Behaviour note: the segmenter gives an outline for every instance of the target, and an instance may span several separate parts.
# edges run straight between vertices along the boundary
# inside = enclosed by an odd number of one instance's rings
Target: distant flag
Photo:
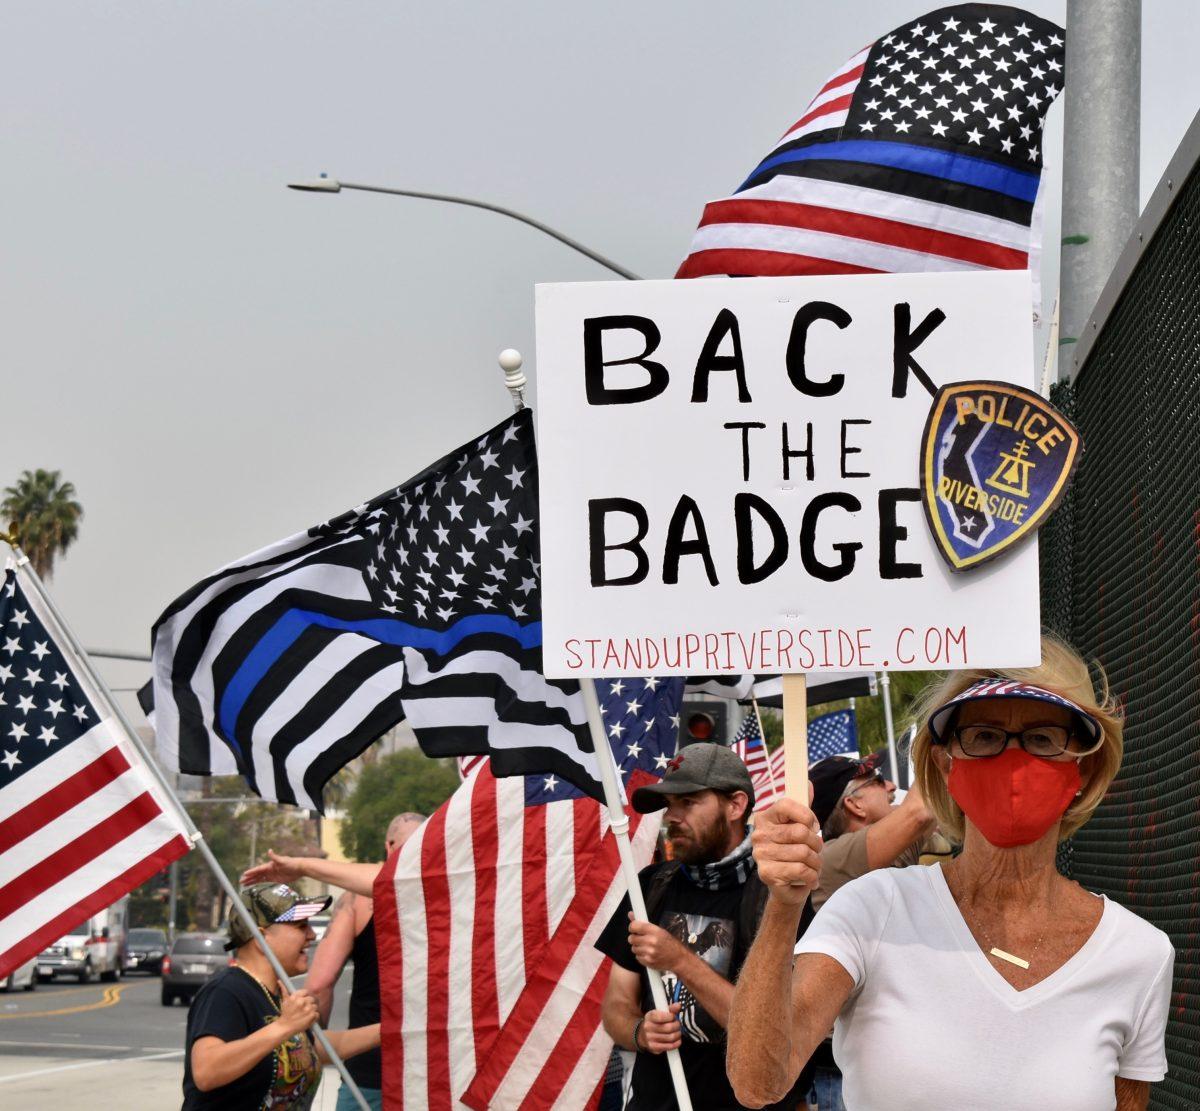
[[[602,792],[577,682],[549,680],[542,675],[536,460],[531,411],[522,410],[402,485],[331,521],[229,565],[180,596],[159,619],[153,631],[153,680],[142,692],[144,708],[152,709],[161,761],[172,769],[203,776],[240,772],[261,797],[320,809],[323,786],[334,773],[402,718],[408,719],[423,750],[430,756],[489,756],[495,775],[551,774],[599,798]]]
[[[767,808],[783,793],[783,777],[776,778],[759,728],[758,717],[752,707],[743,718],[732,745],[733,750],[748,768],[755,794],[755,811]]]
[[[0,980],[96,912],[108,906],[188,852],[186,832],[172,805],[161,797],[151,774],[108,710],[34,586],[26,581],[27,570],[10,561],[0,587]]]
[[[592,944],[626,892],[606,810],[554,774],[495,780],[485,761],[385,866],[375,888],[375,916],[382,987],[385,1103],[389,1107],[470,1107],[593,1108],[613,1044],[601,1027],[600,1010],[610,964]],[[602,715],[623,778],[635,786],[658,777],[676,748],[681,681],[625,679],[598,683]],[[631,836],[638,865],[650,862],[661,815],[632,815]]]
[[[830,756],[858,752],[858,743],[856,721],[854,711],[847,709],[828,713],[815,718],[808,722],[808,744],[810,765]]]
[[[1042,166],[1041,138],[1044,116],[1063,86],[1064,32],[1058,25],[1011,6],[969,3],[945,8],[908,22],[857,53],[828,79],[801,115],[731,197],[708,204],[678,278],[718,275],[763,276],[1029,268],[1036,235],[1035,207]]]

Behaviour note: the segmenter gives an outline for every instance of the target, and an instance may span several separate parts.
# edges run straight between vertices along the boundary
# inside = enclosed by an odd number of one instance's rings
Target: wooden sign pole
[[[785,793],[787,797],[802,802],[806,807],[809,803],[807,722],[807,687],[805,673],[782,675],[782,688],[785,764]]]

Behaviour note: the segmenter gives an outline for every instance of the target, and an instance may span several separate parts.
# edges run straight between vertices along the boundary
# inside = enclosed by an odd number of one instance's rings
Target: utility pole
[[[1060,375],[1073,378],[1080,368],[1074,365],[1071,346],[1078,340],[1139,214],[1141,35],[1141,0],[1068,0],[1065,75],[1065,109],[1061,273],[1061,340]]]

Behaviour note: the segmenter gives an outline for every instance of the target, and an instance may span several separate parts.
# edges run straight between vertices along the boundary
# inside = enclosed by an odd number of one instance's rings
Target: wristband
[[[644,1021],[644,1016],[642,1016],[634,1024],[632,1036],[633,1047],[635,1052],[642,1052],[643,1050],[638,1040],[639,1033]]]

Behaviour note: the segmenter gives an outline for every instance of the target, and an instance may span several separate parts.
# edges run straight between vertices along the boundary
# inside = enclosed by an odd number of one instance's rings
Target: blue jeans
[[[335,1106],[335,1111],[359,1111],[359,1106],[347,1087],[343,1083],[339,1089],[337,1100]],[[365,1088],[360,1086],[360,1090],[373,1111],[383,1111],[383,1104],[382,1091],[378,1089]]]
[[[842,1098],[842,1075],[839,1069],[816,1068],[814,1075],[812,1090],[809,1097],[809,1103],[815,1103],[819,1111],[846,1111]]]

